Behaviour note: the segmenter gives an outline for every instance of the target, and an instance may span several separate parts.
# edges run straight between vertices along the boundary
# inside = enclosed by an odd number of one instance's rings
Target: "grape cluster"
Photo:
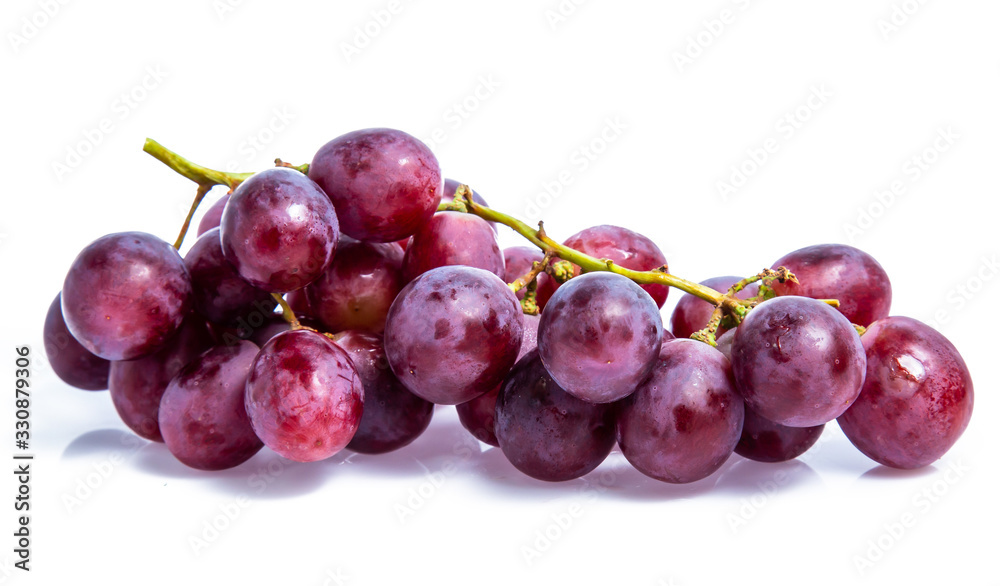
[[[142,438],[162,442],[186,466],[212,471],[240,465],[265,445],[283,457],[303,462],[325,459],[344,449],[375,455],[408,446],[427,429],[436,405],[456,405],[460,422],[478,439],[499,448],[517,470],[551,482],[577,478],[595,469],[616,445],[641,473],[669,483],[688,483],[712,475],[733,452],[761,462],[781,462],[804,454],[833,419],[864,454],[887,467],[916,468],[936,461],[955,443],[971,420],[973,383],[960,354],[944,336],[916,320],[889,315],[892,293],[887,274],[871,256],[850,246],[827,244],[796,250],[754,278],[718,277],[698,285],[669,276],[666,257],[651,239],[622,227],[602,225],[588,228],[557,245],[539,229],[526,235],[540,248],[498,248],[497,225],[525,226],[488,208],[482,196],[445,177],[428,147],[401,130],[369,129],[344,134],[321,147],[308,167],[279,166],[248,176],[211,176],[232,189],[204,214],[197,241],[183,259],[176,247],[150,234],[127,232],[100,237],[79,253],[45,319],[46,348],[53,370],[68,384],[88,391],[107,388],[124,423]],[[665,329],[660,313],[669,284],[685,289]]]

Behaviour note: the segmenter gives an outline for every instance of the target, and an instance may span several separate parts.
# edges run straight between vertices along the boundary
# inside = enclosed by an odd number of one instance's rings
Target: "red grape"
[[[333,139],[318,150],[309,168],[309,175],[328,195],[336,209],[343,233],[358,240],[382,242],[392,242],[411,235],[434,214],[441,198],[443,183],[438,161],[426,145],[410,135],[398,130],[376,128],[355,131]]]
[[[495,234],[484,220],[476,216],[459,212],[442,212],[436,214],[415,233],[407,247],[403,263],[403,272],[405,279],[409,281],[434,268],[452,265],[464,265],[483,269],[491,272],[499,277],[504,278],[504,259],[497,242]]]
[[[446,178],[444,181],[444,185],[440,203],[447,203],[453,201],[458,188],[462,183],[455,180]],[[472,189],[472,197],[473,201],[485,207],[490,207],[486,201],[479,193]],[[493,222],[487,222],[496,233],[497,229],[497,225]]]
[[[233,266],[226,259],[223,254],[219,228],[214,228],[201,235],[183,260],[190,273],[193,290],[194,309],[210,322],[222,324],[231,324],[254,309],[272,311],[276,304],[270,293],[257,288],[241,278]]]
[[[544,254],[536,248],[530,247],[510,247],[503,250],[503,256],[505,271],[503,278],[508,283],[512,283],[518,278],[523,276],[532,270],[534,262],[542,262],[544,259]],[[519,299],[523,299],[527,288],[522,288],[516,294]]]
[[[932,328],[914,319],[896,316],[875,321],[861,338],[867,357],[867,374],[861,394],[849,409],[837,420],[848,439],[867,456],[884,465],[896,468],[911,469],[928,465],[940,458],[960,437],[970,421],[974,400],[972,378],[964,361],[952,343]]]
[[[207,210],[201,220],[198,227],[197,236],[200,236],[211,229],[219,227],[221,223],[222,214],[231,194],[227,193]]]
[[[104,390],[108,388],[110,362],[93,354],[85,348],[71,335],[62,316],[61,303],[61,294],[57,294],[48,310],[43,329],[44,345],[49,364],[60,379],[76,388],[86,390]]]
[[[677,304],[671,316],[671,329],[674,336],[678,338],[688,338],[694,333],[706,327],[715,308],[710,303],[690,294],[684,294]],[[731,276],[709,278],[699,283],[722,293],[727,292],[731,286],[740,281],[741,277]],[[740,299],[748,299],[757,295],[759,288],[758,283],[753,283],[739,292],[736,297]],[[720,328],[716,335],[720,336],[727,330]]]

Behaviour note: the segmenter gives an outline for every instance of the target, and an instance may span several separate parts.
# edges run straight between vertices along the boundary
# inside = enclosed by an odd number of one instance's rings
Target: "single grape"
[[[377,454],[389,452],[407,446],[427,429],[433,414],[433,404],[413,394],[404,387],[389,368],[380,334],[356,330],[344,332],[335,343],[346,351],[357,370],[364,388],[364,411],[357,431],[346,448],[350,450],[367,454]]]
[[[458,188],[462,183],[455,180],[446,178],[444,181],[444,186],[440,203],[446,203],[454,201],[455,194]],[[490,207],[486,201],[479,193],[472,189],[472,197],[473,201],[485,207]],[[497,229],[497,225],[493,222],[487,222],[496,233]]]
[[[305,288],[286,293],[284,298],[298,318],[315,318],[315,314],[308,298],[307,293]],[[344,238],[342,235],[341,242],[344,242]]]
[[[489,271],[501,278],[505,276],[504,257],[497,242],[496,235],[484,220],[476,216],[459,212],[441,212],[436,214],[414,234],[407,248],[403,261],[403,274],[407,282],[434,268],[452,265],[461,265],[479,268]]]
[[[238,186],[225,207],[221,224],[221,241],[224,254],[242,278],[258,288],[270,292],[287,292],[302,288],[317,278],[333,258],[339,236],[338,217],[326,194],[310,179],[298,171],[288,168],[271,168],[253,175]]]
[[[744,404],[734,386],[729,360],[709,345],[689,339],[676,339],[663,344],[651,374],[631,396],[621,402],[617,422],[617,440],[625,458],[645,475],[669,483],[689,483],[706,477],[718,470],[731,454],[739,439],[744,417]]]
[[[823,244],[800,249],[786,255],[773,264],[772,268],[783,266],[793,272],[799,282],[773,282],[772,287],[778,296],[796,295],[818,299],[837,299],[840,303],[838,310],[853,323],[864,326],[889,315],[892,296],[891,285],[888,276],[882,267],[873,257],[854,247],[838,244]]]
[[[857,397],[865,377],[865,356],[861,341],[852,324],[842,315],[825,303],[805,297],[790,296],[773,298],[760,304],[750,312],[737,329],[732,347],[732,364],[737,386],[748,407],[770,421],[793,427],[812,427],[831,421],[845,411]]]
[[[232,334],[232,337],[223,336],[222,343],[235,343],[236,340],[243,339],[248,339],[260,347],[261,347],[277,334],[291,330],[291,324],[287,321],[279,314],[274,314],[266,320],[263,324],[249,330],[241,330]],[[322,325],[310,318],[298,318],[301,326],[322,332],[324,329]]]
[[[440,404],[456,404],[466,402],[496,387],[504,378],[516,360],[523,332],[521,307],[510,288],[496,275],[480,269],[462,266],[447,266],[431,270],[412,281],[404,288],[390,308],[385,329],[385,351],[393,371],[410,391],[427,400]]]
[[[111,362],[109,384],[112,402],[123,422],[139,436],[152,441],[163,442],[158,422],[159,404],[169,383],[184,366],[214,345],[213,337],[202,319],[192,314],[184,323],[178,333],[162,348],[153,354],[136,360]]]
[[[263,308],[267,311],[272,311],[276,304],[270,293],[257,288],[241,278],[233,266],[226,259],[223,254],[219,228],[214,228],[200,236],[185,257],[184,261],[190,274],[193,290],[194,310],[211,322],[222,324],[233,324],[250,311]]]
[[[911,318],[893,316],[875,321],[861,338],[867,357],[867,375],[860,395],[850,408],[838,418],[838,423],[850,441],[867,456],[884,465],[904,469],[912,469],[929,465],[945,454],[964,432],[971,418],[974,400],[973,383],[965,362],[953,344],[933,328]]]
[[[611,225],[598,225],[584,230],[568,238],[563,244],[568,247],[600,259],[610,260],[621,267],[641,271],[646,271],[668,266],[667,262],[661,250],[647,237],[625,228]],[[538,300],[543,308],[560,284],[556,280],[549,278],[539,280]],[[652,297],[658,308],[663,306],[669,292],[669,287],[658,284],[646,284],[641,286]],[[574,275],[579,275],[582,269],[574,264]]]
[[[44,323],[43,334],[45,351],[50,365],[59,378],[71,386],[84,390],[104,390],[108,388],[110,362],[93,354],[81,345],[68,330],[62,315],[60,292],[50,305]]]
[[[309,168],[309,176],[326,192],[336,208],[342,231],[350,237],[363,241],[392,242],[411,235],[434,215],[441,198],[443,182],[438,161],[426,145],[410,135],[398,130],[376,128],[355,131],[333,139],[318,150]]]
[[[308,330],[293,330],[276,335],[263,346],[253,363],[246,387],[246,409],[256,435],[270,448],[280,455],[298,462],[318,461],[331,456],[346,447],[358,428],[363,412],[364,390],[356,369],[345,351],[321,334]]]
[[[557,290],[542,313],[538,333],[538,348],[542,362],[562,388],[577,398],[596,403],[606,403],[620,399],[633,392],[653,368],[662,343],[663,327],[658,309],[649,294],[629,279],[609,272],[593,272],[572,279]]]
[[[221,223],[222,214],[231,194],[227,193],[206,211],[199,224],[197,234],[199,237],[211,229],[219,227]]]
[[[499,447],[495,432],[495,418],[496,402],[501,386],[500,384],[496,388],[467,402],[456,405],[456,409],[461,423],[474,437],[487,444]],[[537,331],[540,318],[535,315],[523,315],[523,331],[521,347],[517,359],[518,360],[537,348]]]
[[[690,294],[684,294],[677,304],[671,316],[671,330],[676,338],[688,338],[694,333],[706,327],[715,308],[710,303]],[[721,293],[725,293],[736,283],[741,280],[741,277],[731,276],[709,278],[699,284],[712,288]],[[757,295],[759,288],[758,283],[753,283],[737,293],[736,297],[740,299],[748,299]],[[727,330],[720,328],[716,335],[720,336]]]
[[[506,457],[518,470],[531,477],[547,481],[563,481],[580,477],[595,469],[609,454],[615,442],[615,409],[613,404],[596,404],[580,400],[566,392],[549,374],[543,365],[536,350],[523,357],[515,366],[501,387],[496,405],[495,433],[500,447]]]
[[[536,248],[528,247],[510,247],[503,250],[503,256],[505,271],[503,278],[508,283],[512,283],[517,279],[525,275],[532,270],[534,262],[542,262],[544,259],[544,254]],[[526,292],[526,288],[522,288],[515,295],[522,300]]]
[[[327,331],[334,332],[351,329],[361,329],[378,333],[384,331],[386,315],[392,303],[404,284],[402,272],[403,252],[393,243],[367,243],[342,236],[336,257],[319,278],[304,289],[310,308]]]
[[[125,232],[104,236],[91,243],[75,259],[65,279],[61,299],[62,314],[69,331],[89,352],[108,360],[129,360],[148,355],[160,348],[176,333],[191,307],[192,293],[190,277],[181,257],[171,245],[150,234],[138,232]]]
[[[217,346],[204,353],[184,367],[171,381],[163,394],[158,413],[159,427],[167,447],[172,454],[185,465],[202,470],[220,470],[234,467],[248,460],[262,448],[263,444],[253,431],[245,406],[245,386],[250,369],[259,348],[251,342],[242,341],[233,346]]]

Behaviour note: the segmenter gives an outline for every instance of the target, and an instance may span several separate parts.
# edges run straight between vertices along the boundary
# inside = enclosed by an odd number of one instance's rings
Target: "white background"
[[[840,1],[590,2],[291,2],[188,0],[158,3],[7,0],[2,7],[3,118],[0,255],[8,316],[0,332],[2,375],[13,382],[14,345],[31,344],[35,363],[31,574],[12,569],[14,510],[0,504],[0,582],[7,583],[204,584],[535,584],[916,583],[995,584],[997,399],[995,314],[997,257],[998,12],[996,2]],[[621,224],[654,238],[679,276],[699,280],[721,274],[752,274],[790,250],[820,242],[851,242],[881,261],[894,284],[893,312],[935,323],[962,350],[978,389],[973,421],[956,447],[931,468],[906,474],[880,468],[856,451],[833,424],[804,460],[771,467],[734,457],[713,477],[686,487],[659,484],[626,467],[617,455],[583,480],[551,485],[520,476],[498,453],[467,442],[452,409],[439,409],[429,431],[406,449],[384,457],[338,456],[317,465],[288,464],[266,449],[238,469],[209,475],[174,463],[164,447],[137,440],[118,421],[107,394],[73,391],[49,373],[40,341],[44,314],[74,256],[90,241],[110,231],[141,230],[174,239],[194,186],[140,151],[147,135],[207,166],[259,171],[276,158],[306,163],[321,144],[346,131],[373,126],[398,127],[431,142],[447,176],[472,184],[494,207],[546,225],[559,240],[595,223]],[[3,397],[2,439],[13,436],[12,391]],[[0,502],[13,503],[14,477],[0,474]],[[742,165],[748,177],[732,190],[719,188]],[[666,320],[679,295],[672,293],[663,314]],[[894,198],[875,196],[898,182]],[[892,528],[910,514],[913,527]],[[521,243],[506,231],[504,246]]]

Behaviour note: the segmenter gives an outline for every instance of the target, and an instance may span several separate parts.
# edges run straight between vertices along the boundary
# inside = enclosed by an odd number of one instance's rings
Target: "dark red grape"
[[[246,461],[262,448],[263,444],[253,431],[245,406],[245,388],[251,365],[259,349],[252,342],[242,341],[232,346],[216,346],[192,361],[171,380],[162,397],[158,414],[159,427],[167,447],[176,458],[188,466],[203,470],[220,470],[234,467]]]
[[[88,245],[74,261],[64,282],[61,299],[62,313],[69,331],[89,352],[109,360],[129,360],[148,355],[160,348],[176,333],[191,307],[192,291],[189,274],[180,256],[171,245],[150,234],[138,232],[127,232],[107,235]]]
[[[298,318],[315,318],[315,314],[309,301],[305,288],[286,293],[284,297],[290,307]],[[342,235],[341,242],[344,242]],[[337,245],[339,250],[340,244]],[[337,256],[334,257],[336,261]]]
[[[516,360],[523,332],[521,307],[510,288],[497,276],[484,270],[462,266],[448,266],[431,270],[412,281],[405,287],[390,308],[385,329],[385,351],[393,371],[410,391],[427,400],[441,404],[456,404],[466,402],[494,388],[502,381]]]
[[[706,327],[715,308],[710,303],[690,294],[684,294],[677,304],[671,316],[671,330],[676,338],[688,338],[694,333]],[[731,286],[740,281],[742,277],[730,276],[709,278],[699,283],[722,293],[727,292]],[[754,283],[740,291],[735,297],[743,300],[756,296],[759,290],[759,285]],[[725,334],[725,329],[720,328],[716,335]]]
[[[384,350],[381,336],[370,332],[356,330],[344,332],[335,342],[347,352],[358,372],[364,388],[364,411],[357,431],[347,446],[349,450],[367,454],[377,454],[389,452],[407,446],[427,429],[433,414],[433,404],[413,394],[404,387],[390,369]]]
[[[474,437],[487,444],[499,447],[495,432],[495,417],[496,403],[500,388],[499,384],[496,388],[467,402],[456,405],[456,409],[461,423]],[[537,331],[540,318],[535,315],[523,315],[523,331],[521,347],[517,359],[519,360],[537,347]]]
[[[442,212],[436,214],[414,234],[407,248],[403,262],[403,270],[404,278],[409,281],[434,268],[452,265],[464,265],[483,269],[491,272],[499,277],[504,278],[504,257],[500,250],[495,234],[484,220],[476,216],[459,212]]]
[[[318,150],[309,168],[309,176],[321,186],[335,206],[343,233],[358,240],[382,242],[392,242],[411,235],[434,214],[441,198],[443,183],[438,161],[425,144],[402,131],[381,128],[354,131],[334,139]]]
[[[966,364],[953,344],[933,328],[911,318],[893,316],[873,322],[862,337],[867,359],[867,374],[861,394],[849,409],[838,418],[838,423],[850,441],[867,456],[884,465],[896,468],[911,469],[926,466],[937,460],[954,445],[969,423],[974,403],[973,383]]]
[[[162,442],[163,438],[158,425],[158,411],[163,394],[171,380],[188,363],[214,344],[213,337],[202,319],[192,314],[184,323],[178,333],[162,348],[153,354],[136,360],[111,362],[109,384],[112,401],[123,422],[138,435],[149,440]]]
[[[842,315],[825,303],[805,297],[790,296],[776,298],[763,302],[750,312],[737,329],[732,347],[732,365],[738,389],[750,408],[766,419],[790,427],[810,427],[826,423],[842,414],[857,397],[865,377],[865,355],[860,339],[851,323]]]
[[[444,181],[444,186],[440,203],[447,203],[453,201],[456,192],[458,188],[462,183],[455,180],[446,178]],[[473,201],[485,207],[490,207],[486,201],[479,193],[472,189],[472,197]],[[493,222],[487,222],[496,233],[497,229],[497,225]]]
[[[647,237],[625,228],[611,225],[598,225],[584,230],[568,238],[563,244],[568,247],[600,259],[610,260],[622,267],[634,270],[646,271],[668,266],[667,262],[661,250]],[[540,279],[538,297],[539,302],[543,307],[560,284],[552,278]],[[658,307],[662,307],[669,293],[669,287],[657,284],[646,284],[640,286],[649,293]],[[574,274],[578,276],[582,270],[574,264]]]
[[[308,286],[305,290],[309,305],[317,319],[331,332],[353,329],[360,329],[378,333],[384,331],[386,315],[392,303],[404,284],[402,272],[403,252],[393,243],[368,243],[342,237],[336,257],[319,278]]]
[[[503,250],[503,256],[505,271],[503,279],[508,283],[512,283],[517,279],[525,275],[532,270],[534,262],[542,262],[544,259],[544,255],[539,249],[531,247],[510,247]],[[519,299],[523,299],[527,288],[522,288],[516,294]]]
[[[825,424],[809,427],[788,427],[763,418],[747,407],[741,436],[734,451],[739,455],[752,460],[771,463],[787,461],[796,458],[813,446],[822,434]]]
[[[62,316],[61,303],[61,294],[57,294],[48,310],[43,329],[44,347],[50,365],[59,378],[71,386],[84,390],[103,390],[108,388],[110,362],[93,354],[81,345],[70,333]]]
[[[596,404],[580,400],[563,390],[544,368],[536,350],[528,354],[517,363],[501,387],[496,406],[495,432],[501,449],[509,461],[524,474],[544,481],[563,481],[580,477],[595,469],[609,454],[615,442],[615,409],[613,404]]]
[[[345,351],[321,334],[308,330],[293,330],[276,335],[263,346],[253,363],[246,387],[246,408],[256,435],[270,448],[280,455],[292,460],[302,462],[322,460],[342,450],[355,434],[362,416],[364,397],[362,382],[350,358]]]
[[[621,402],[617,422],[617,440],[624,456],[643,474],[666,482],[686,483],[705,478],[720,468],[730,455],[739,440],[744,418],[744,404],[734,386],[729,359],[707,344],[689,339],[675,339],[663,344],[651,374],[631,396]]]
[[[232,324],[254,309],[270,311],[276,306],[276,302],[269,293],[255,287],[240,277],[236,270],[223,255],[219,228],[214,228],[201,235],[183,260],[190,273],[193,290],[194,310],[211,322],[222,324]]]
[[[824,244],[803,248],[786,255],[773,264],[772,268],[783,266],[795,274],[799,283],[774,281],[772,287],[778,296],[796,295],[818,299],[837,299],[840,303],[838,310],[853,323],[864,326],[889,315],[892,296],[891,285],[887,274],[878,262],[868,254],[854,247],[838,244]]]
[[[230,198],[230,194],[227,193],[207,210],[201,220],[198,227],[197,237],[212,229],[220,226],[223,212],[226,205]]]
[[[225,258],[233,264],[240,276],[256,287],[266,291],[283,293],[301,288],[317,278],[333,258],[339,236],[337,213],[325,193],[310,179],[298,171],[288,168],[271,168],[253,175],[238,186],[225,207],[221,224],[221,240]]]
[[[661,347],[663,329],[659,311],[647,292],[625,277],[607,272],[594,272],[573,278],[557,290],[542,313],[538,333],[538,347],[541,359],[548,371],[564,390],[580,399],[597,403],[605,403],[620,399],[632,393],[653,368]]]
[[[242,330],[234,337],[238,339],[249,339],[261,348],[269,340],[278,334],[290,330],[292,326],[281,315],[275,314],[270,317],[264,324],[247,331]],[[324,329],[322,325],[310,318],[299,318],[299,322],[303,326],[322,332]],[[227,341],[224,337],[223,342]]]

